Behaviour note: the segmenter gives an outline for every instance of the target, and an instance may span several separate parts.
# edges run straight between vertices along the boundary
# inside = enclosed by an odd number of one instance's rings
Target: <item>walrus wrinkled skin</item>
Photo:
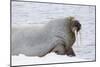
[[[75,56],[74,50],[72,48],[73,43],[74,45],[75,40],[76,36],[75,38],[75,33],[73,32],[77,31],[77,32],[81,29],[81,25],[78,20],[77,20],[73,17],[66,17],[68,18],[64,18],[52,20],[46,24],[43,28],[39,29],[35,29],[32,27],[12,27],[12,34],[11,38],[12,40],[11,42],[12,46],[11,50],[12,48],[12,53],[10,54],[15,55],[23,54],[29,56],[37,56],[42,57],[51,52],[54,52],[59,55],[62,55]]]

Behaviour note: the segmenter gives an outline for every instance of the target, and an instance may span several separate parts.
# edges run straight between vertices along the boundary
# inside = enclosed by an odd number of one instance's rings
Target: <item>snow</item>
[[[39,58],[41,57],[28,57],[22,54],[19,55],[19,57],[15,56],[12,57],[12,65],[15,65],[13,66],[18,65],[26,65],[39,64],[43,64],[56,63],[62,63],[67,62],[65,63],[70,62],[77,62],[84,61],[88,61],[88,60],[77,58],[79,57],[73,57],[63,56],[57,55],[54,53],[52,53],[47,55],[44,57]],[[15,60],[16,60],[16,61],[15,62]],[[20,61],[19,62],[19,60],[20,60]],[[23,63],[23,61],[24,61],[24,62]]]
[[[41,58],[37,57],[29,57],[24,55],[16,56],[12,56],[12,65],[23,65],[34,64],[38,64],[55,63],[70,62],[87,61],[94,61],[95,59],[95,6],[87,6],[71,5],[55,4],[40,3],[28,2],[14,2],[16,1],[12,2],[12,26],[17,26],[21,27],[21,25],[28,26],[36,26],[36,28],[43,27],[45,23],[46,24],[49,21],[53,19],[65,17],[70,16],[74,16],[79,20],[82,25],[82,28],[78,36],[78,38],[73,47],[75,51],[76,55],[76,57],[72,57],[57,55],[53,53],[51,53],[47,55],[46,56]]]

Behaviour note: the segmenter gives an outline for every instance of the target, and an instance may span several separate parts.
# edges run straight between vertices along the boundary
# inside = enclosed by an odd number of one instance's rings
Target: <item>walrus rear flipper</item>
[[[71,47],[69,50],[67,50],[66,54],[71,57],[74,56],[76,56],[74,51]]]

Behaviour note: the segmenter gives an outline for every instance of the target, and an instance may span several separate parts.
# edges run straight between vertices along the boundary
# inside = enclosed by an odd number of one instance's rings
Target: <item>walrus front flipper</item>
[[[67,50],[66,54],[71,57],[74,56],[76,56],[74,51],[71,47],[69,50]]]

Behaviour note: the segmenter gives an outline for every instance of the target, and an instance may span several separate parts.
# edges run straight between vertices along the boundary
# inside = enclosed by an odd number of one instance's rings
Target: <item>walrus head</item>
[[[79,32],[81,28],[81,25],[78,20],[72,20],[72,26],[71,27],[73,32],[76,32],[74,31]]]
[[[72,18],[71,16],[67,18],[70,23],[72,32],[79,32],[81,28],[81,26],[80,22],[73,17]]]

